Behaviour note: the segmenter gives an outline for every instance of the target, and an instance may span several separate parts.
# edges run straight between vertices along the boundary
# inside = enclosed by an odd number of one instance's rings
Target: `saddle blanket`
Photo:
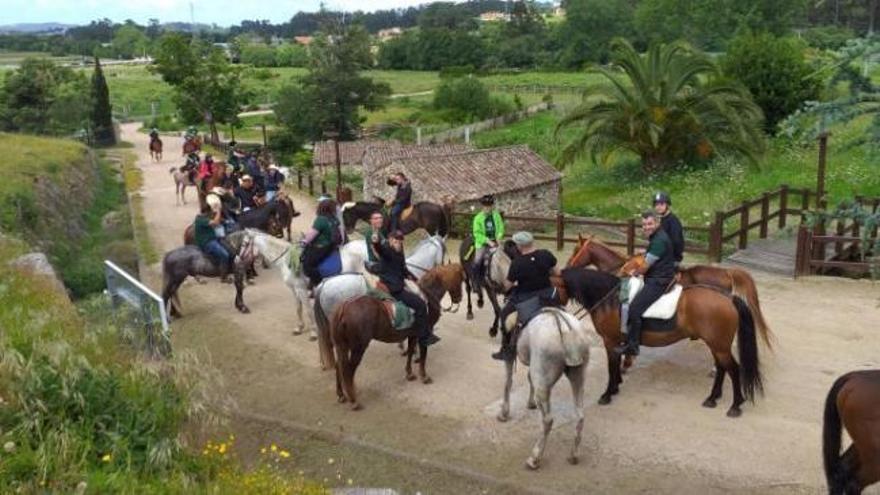
[[[403,303],[395,299],[388,293],[378,289],[370,288],[368,291],[368,295],[376,298],[382,301],[394,329],[397,330],[407,330],[412,327],[414,320],[414,312],[407,306]]]
[[[663,320],[671,319],[675,316],[678,302],[681,296],[683,288],[680,284],[675,284],[673,288],[661,297],[647,309],[643,316],[645,318]],[[640,277],[631,277],[627,279],[628,281],[628,302],[631,303],[637,294],[644,286],[644,280]]]
[[[341,256],[339,250],[334,250],[334,251],[323,260],[322,260],[318,266],[318,270],[322,278],[325,278],[340,274],[342,271],[342,265]]]

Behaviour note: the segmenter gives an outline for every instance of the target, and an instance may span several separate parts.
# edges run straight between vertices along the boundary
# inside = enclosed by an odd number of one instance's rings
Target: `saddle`
[[[674,283],[669,290],[648,308],[643,315],[643,318],[659,320],[670,320],[674,319],[676,315],[677,305],[683,290],[682,284]],[[640,290],[644,287],[644,282],[642,278],[636,277],[630,277],[628,280],[628,302],[631,303]]]
[[[404,209],[400,216],[400,220],[403,221],[409,218],[413,211],[414,207],[412,205],[405,209]]]
[[[379,300],[383,305],[392,327],[396,330],[402,331],[411,328],[415,321],[414,312],[407,306],[403,303],[393,298],[388,291],[388,288],[381,281],[377,281],[374,288],[368,288],[368,295]]]

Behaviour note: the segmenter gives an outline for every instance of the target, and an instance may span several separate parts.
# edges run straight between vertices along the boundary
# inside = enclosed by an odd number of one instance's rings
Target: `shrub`
[[[444,120],[451,122],[466,122],[474,120],[487,118],[493,114],[493,103],[488,89],[476,78],[467,77],[444,81],[436,90],[433,102],[434,108],[442,112]]]
[[[819,27],[812,27],[807,29],[802,32],[802,37],[810,46],[821,49],[832,50],[836,50],[842,48],[848,40],[856,38],[855,32],[849,28],[834,26],[821,26]]]
[[[804,58],[802,43],[792,38],[779,38],[769,34],[755,34],[747,33],[732,40],[721,64],[725,75],[741,82],[751,93],[755,101],[762,109],[765,119],[764,127],[766,132],[774,135],[778,123],[801,106],[806,101],[817,99],[821,91],[822,81],[812,75],[814,71]]]

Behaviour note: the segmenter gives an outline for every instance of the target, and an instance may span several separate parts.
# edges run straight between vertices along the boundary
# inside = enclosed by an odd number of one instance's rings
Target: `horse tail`
[[[170,167],[169,170],[169,174],[174,174],[177,169],[177,167]]]
[[[745,298],[750,307],[760,335],[767,348],[772,350],[772,343],[775,339],[764,317],[761,309],[758,295],[754,280],[748,272],[740,269],[729,269],[728,272],[731,278],[732,286],[731,290],[736,295],[740,295]]]
[[[449,231],[449,227],[452,222],[452,210],[455,203],[449,202],[444,202],[441,206],[441,214],[439,222],[439,226],[438,231],[439,235],[445,239],[447,236]]]
[[[830,495],[843,494],[847,481],[848,475],[841,460],[840,452],[841,446],[842,425],[837,405],[837,397],[849,378],[850,374],[845,374],[836,380],[829,391],[825,403],[823,425],[823,443],[822,447],[825,473]]]
[[[172,277],[170,271],[169,261],[168,260],[170,253],[166,253],[162,261],[162,288],[163,286],[162,296],[163,304],[167,314],[170,310],[171,298],[174,294],[171,293],[172,281]]]
[[[736,308],[739,318],[738,335],[738,342],[740,362],[740,371],[744,396],[753,403],[756,391],[763,395],[763,385],[759,358],[755,325],[751,310],[747,302],[739,296],[733,296],[733,303]]]

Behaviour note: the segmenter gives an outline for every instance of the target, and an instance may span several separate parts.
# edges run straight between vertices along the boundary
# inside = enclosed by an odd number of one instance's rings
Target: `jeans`
[[[641,334],[643,321],[642,316],[646,310],[664,294],[671,281],[667,279],[656,279],[646,278],[644,286],[629,305],[627,342],[633,346],[639,346],[641,341]]]
[[[267,190],[265,193],[265,199],[267,202],[271,201],[275,198],[277,194],[277,190]]]
[[[426,340],[432,332],[428,326],[427,317],[427,305],[420,297],[406,290],[402,290],[391,294],[394,298],[403,303],[414,311],[414,317],[413,330],[418,336],[420,344],[426,344]]]
[[[392,208],[390,214],[390,226],[389,233],[393,233],[395,231],[399,229],[400,217],[406,208],[403,204],[395,204]]]
[[[230,267],[233,258],[229,251],[228,251],[218,239],[213,239],[206,244],[203,248],[203,251],[222,267]]]

